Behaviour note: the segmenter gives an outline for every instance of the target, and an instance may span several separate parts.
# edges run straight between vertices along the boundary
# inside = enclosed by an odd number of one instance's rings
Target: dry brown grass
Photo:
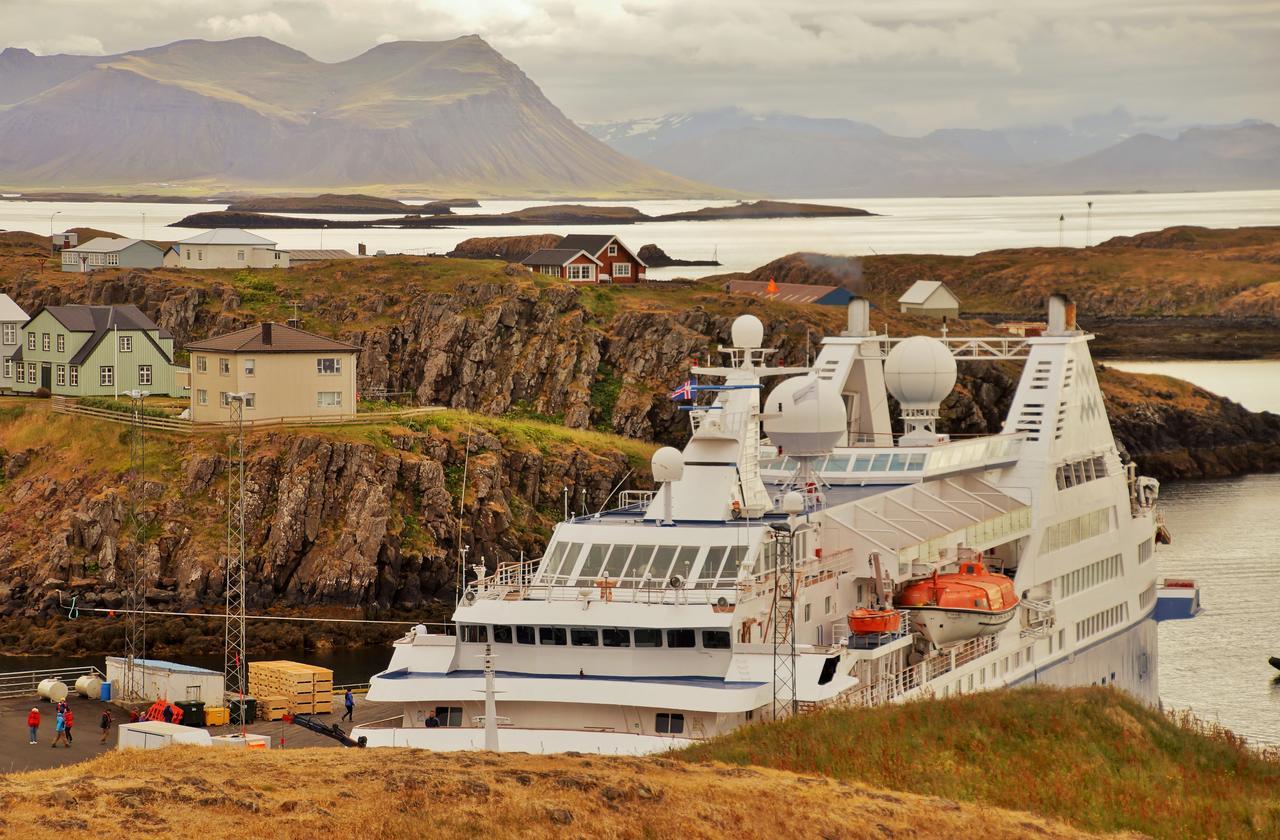
[[[870,838],[901,837],[1066,838],[1091,836],[1062,824],[1021,813],[771,770],[659,759],[440,753],[397,749],[345,750],[319,749],[259,752],[188,747],[146,752],[115,752],[71,768],[0,777],[0,836],[37,837],[68,831],[92,832],[95,838],[176,837],[314,838],[318,836],[392,838],[430,837],[749,838]]]

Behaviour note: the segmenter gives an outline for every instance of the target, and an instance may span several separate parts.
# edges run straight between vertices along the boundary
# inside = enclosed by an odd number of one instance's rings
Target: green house
[[[66,305],[42,307],[22,326],[20,347],[11,357],[14,368],[13,389],[20,393],[31,393],[42,387],[57,396],[116,396],[137,388],[158,395],[182,396],[173,362],[174,344],[172,335],[161,329],[134,305],[103,306]]]

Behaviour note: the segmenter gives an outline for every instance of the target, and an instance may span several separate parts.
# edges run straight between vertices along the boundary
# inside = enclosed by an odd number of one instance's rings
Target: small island
[[[434,200],[419,204],[411,204],[399,200],[363,194],[336,194],[328,193],[315,196],[269,197],[253,197],[236,200],[226,208],[226,212],[272,213],[294,213],[383,214],[393,213],[443,215],[451,214],[453,207],[478,207],[479,203],[474,199],[456,199]]]

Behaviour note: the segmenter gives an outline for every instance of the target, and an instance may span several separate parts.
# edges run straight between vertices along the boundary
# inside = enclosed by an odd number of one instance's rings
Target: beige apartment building
[[[265,323],[187,345],[191,360],[191,419],[196,422],[229,422],[232,394],[243,394],[244,421],[290,418],[355,416],[356,410],[356,370],[359,348],[286,325]]]

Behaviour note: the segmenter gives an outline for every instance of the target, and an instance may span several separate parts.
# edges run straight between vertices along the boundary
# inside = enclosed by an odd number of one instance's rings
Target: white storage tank
[[[39,682],[38,689],[38,693],[40,697],[55,703],[61,702],[66,699],[68,693],[68,689],[65,683],[53,678],[48,678]]]
[[[96,700],[100,699],[103,681],[97,677],[92,675],[83,675],[76,680],[75,686],[75,690],[84,698]]]

